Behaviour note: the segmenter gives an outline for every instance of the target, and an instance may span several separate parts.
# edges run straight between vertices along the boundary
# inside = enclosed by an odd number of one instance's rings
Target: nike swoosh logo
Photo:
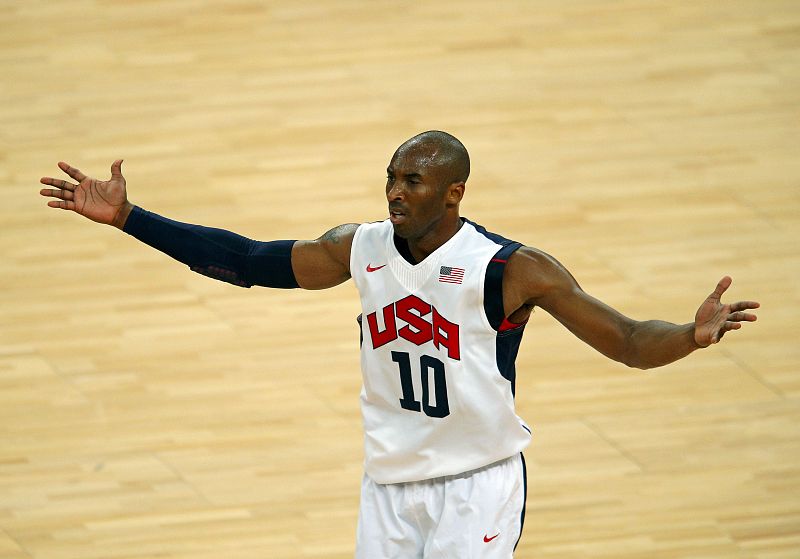
[[[386,266],[385,264],[374,268],[369,264],[368,264],[366,268],[366,271],[369,272],[374,272],[381,269]]]
[[[499,536],[499,533],[494,536],[490,538],[485,535],[484,538],[484,542],[487,543],[491,542],[493,540]]]

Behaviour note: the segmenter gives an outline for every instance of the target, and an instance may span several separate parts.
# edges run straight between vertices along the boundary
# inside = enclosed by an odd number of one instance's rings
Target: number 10
[[[447,392],[444,363],[438,359],[428,355],[421,355],[420,360],[420,368],[422,391],[422,403],[415,399],[410,358],[409,353],[392,351],[392,360],[399,364],[402,395],[400,402],[402,408],[411,411],[423,411],[428,417],[443,418],[450,414]],[[433,371],[435,398],[436,406],[430,404],[429,370]]]

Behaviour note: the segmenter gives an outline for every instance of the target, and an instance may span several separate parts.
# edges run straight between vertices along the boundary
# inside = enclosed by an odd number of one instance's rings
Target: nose
[[[386,193],[388,201],[402,200],[404,197],[404,191],[401,181],[395,180],[388,186]]]

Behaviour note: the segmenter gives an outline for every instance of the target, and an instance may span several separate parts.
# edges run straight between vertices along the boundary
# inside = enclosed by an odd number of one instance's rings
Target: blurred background
[[[40,176],[64,177],[55,164],[62,160],[105,180],[112,160],[123,157],[130,201],[170,218],[221,227],[261,240],[315,238],[335,224],[385,219],[385,167],[396,146],[420,131],[442,128],[460,138],[471,152],[473,168],[461,214],[495,231],[553,254],[572,271],[585,290],[632,317],[686,323],[725,273],[735,278],[726,298],[761,300],[760,321],[677,363],[648,373],[625,368],[588,348],[541,310],[531,318],[518,361],[517,411],[535,430],[527,453],[529,491],[525,530],[516,558],[795,558],[800,556],[800,347],[797,340],[800,258],[800,4],[792,0],[356,1],[5,1],[0,6],[0,362],[0,557],[7,559],[193,558],[346,558],[353,554],[363,453],[359,409],[358,298],[351,283],[323,292],[248,290],[209,280],[114,229],[47,206],[38,193]]]

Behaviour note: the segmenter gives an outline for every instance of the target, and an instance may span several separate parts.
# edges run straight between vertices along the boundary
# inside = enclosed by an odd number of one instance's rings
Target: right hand
[[[72,178],[78,185],[62,179],[44,177],[39,181],[43,184],[55,187],[55,189],[40,189],[40,195],[47,197],[60,198],[56,201],[49,201],[47,206],[73,211],[96,222],[122,227],[133,206],[127,201],[126,182],[121,172],[122,160],[116,160],[111,167],[111,180],[101,181],[85,175],[79,170],[63,162],[58,163],[59,168]]]

